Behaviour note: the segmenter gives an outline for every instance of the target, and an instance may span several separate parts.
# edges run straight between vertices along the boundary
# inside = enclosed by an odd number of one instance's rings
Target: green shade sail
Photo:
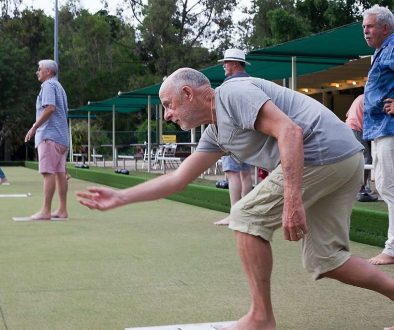
[[[271,80],[277,80],[291,77],[292,71],[292,56],[296,56],[297,70],[298,76],[319,72],[345,64],[351,59],[355,59],[373,54],[374,49],[368,47],[364,39],[361,21],[310,36],[290,41],[274,46],[252,50],[245,58],[252,64],[246,67],[247,72],[253,76]],[[151,105],[161,104],[158,95],[161,82],[153,85],[127,92],[121,92],[116,96],[107,100],[90,103],[77,109],[69,110],[73,112],[99,112],[112,111],[114,106],[116,112],[126,113],[142,111],[148,104],[148,95],[151,96]],[[222,63],[201,70],[209,79],[214,88],[220,85],[225,78]]]

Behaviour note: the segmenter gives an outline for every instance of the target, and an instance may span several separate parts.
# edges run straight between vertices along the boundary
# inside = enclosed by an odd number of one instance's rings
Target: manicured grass
[[[361,206],[358,208],[354,206],[351,218],[350,236],[351,240],[362,243],[383,247],[387,238],[388,224],[387,206],[385,212],[375,210],[384,210],[383,202],[377,202],[375,203],[357,203],[356,206]],[[169,199],[222,212],[229,212],[230,208],[230,203],[228,190],[218,189],[213,187],[213,183],[206,184],[206,180],[200,180],[202,183],[196,180],[182,191],[168,197]],[[69,173],[75,177],[102,184],[106,184],[113,187],[122,188],[129,187],[138,184],[158,175],[157,174],[138,172],[134,172],[133,175],[127,176],[116,174],[112,171],[94,168],[83,170],[70,166]],[[25,165],[34,168],[38,165],[30,162]],[[377,205],[381,208],[368,208],[369,205]]]
[[[354,205],[354,208],[360,209],[364,209],[372,211],[384,212],[386,213],[388,212],[387,205],[384,201],[380,200],[373,202],[360,202],[356,201]]]
[[[15,223],[10,217],[31,214],[39,209],[41,202],[42,178],[34,169],[6,167],[5,169],[12,186],[0,186],[0,194],[32,192],[32,197],[20,199],[0,199],[0,330],[49,329],[53,330],[82,329],[122,329],[129,327],[235,320],[247,311],[249,299],[246,281],[236,252],[233,234],[229,229],[212,226],[214,221],[227,214],[220,212],[167,200],[136,204],[106,212],[92,211],[78,204],[74,192],[93,184],[74,178],[70,180],[69,204],[70,220],[66,222],[37,222]],[[331,280],[312,281],[310,276],[302,268],[300,258],[301,244],[284,241],[279,230],[272,245],[275,260],[272,285],[273,301],[279,329],[313,330],[318,329],[379,329],[394,325],[393,303],[383,297],[369,291],[343,285]],[[379,248],[352,242],[352,251],[357,255],[368,258],[379,252]],[[383,270],[394,276],[394,266],[385,266]]]

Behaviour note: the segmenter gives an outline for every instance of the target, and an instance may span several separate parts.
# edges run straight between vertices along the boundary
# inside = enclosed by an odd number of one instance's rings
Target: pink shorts
[[[55,173],[65,173],[67,169],[65,169],[68,147],[57,143],[51,140],[46,139],[41,142],[38,146],[39,168],[39,173],[43,174],[44,173],[54,174]]]

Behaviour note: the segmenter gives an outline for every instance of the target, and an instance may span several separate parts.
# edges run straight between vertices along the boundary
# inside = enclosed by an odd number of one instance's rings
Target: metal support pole
[[[148,106],[147,104],[148,110],[147,108],[148,114],[148,124],[147,131],[148,129],[147,146],[148,150],[147,154],[148,160],[148,172],[151,172],[151,97],[152,96],[148,95]]]
[[[115,136],[115,131],[116,127],[115,122],[115,105],[113,105],[112,110],[112,147],[113,163],[113,167],[117,168],[117,157],[116,153]]]
[[[55,0],[55,11],[54,30],[54,60],[58,65],[59,68],[58,48],[58,0]]]
[[[89,166],[91,161],[90,156],[91,158],[91,151],[90,153],[91,147],[91,113],[92,112],[88,111],[88,149],[87,151],[88,153],[87,158]]]
[[[72,134],[72,121],[70,117],[69,119],[69,162],[72,162],[73,160],[73,151]]]
[[[291,88],[291,89],[295,91],[297,88],[297,75],[296,60],[296,56],[292,56],[291,61],[292,67]]]
[[[163,108],[161,103],[160,102],[159,109],[159,114],[160,124],[159,129],[160,127],[159,134],[159,138],[160,136],[159,142],[162,143],[163,143],[162,137],[163,135]]]

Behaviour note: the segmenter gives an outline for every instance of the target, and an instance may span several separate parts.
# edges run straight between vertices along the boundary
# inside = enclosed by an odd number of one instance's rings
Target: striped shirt
[[[35,148],[44,140],[47,139],[52,140],[57,143],[69,147],[69,136],[67,118],[68,107],[66,94],[62,86],[55,76],[42,83],[40,92],[37,98],[36,105],[36,120],[39,118],[45,107],[49,105],[55,106],[55,110],[51,115],[48,120],[37,129],[35,136]]]

